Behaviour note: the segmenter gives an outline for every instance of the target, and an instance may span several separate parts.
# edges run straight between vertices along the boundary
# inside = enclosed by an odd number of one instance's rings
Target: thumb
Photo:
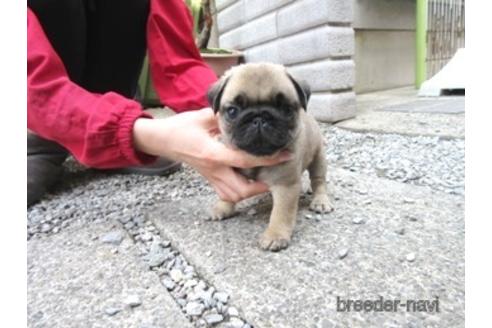
[[[200,117],[207,128],[213,128],[218,127],[218,121],[216,116],[212,109],[213,108],[208,107],[204,108],[199,111],[200,115]]]

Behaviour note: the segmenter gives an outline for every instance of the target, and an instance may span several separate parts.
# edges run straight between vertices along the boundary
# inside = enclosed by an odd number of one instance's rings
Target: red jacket
[[[65,147],[80,163],[97,168],[111,168],[150,163],[156,158],[136,151],[132,143],[132,127],[137,118],[150,116],[144,113],[140,104],[113,92],[102,94],[92,93],[75,84],[69,79],[63,63],[52,47],[34,13],[28,9],[27,16],[27,128],[44,138],[55,141]],[[147,40],[151,72],[155,88],[162,102],[178,112],[199,109],[207,106],[206,93],[208,86],[216,80],[215,74],[202,60],[192,36],[192,20],[183,0],[151,0],[150,12],[147,25]]]

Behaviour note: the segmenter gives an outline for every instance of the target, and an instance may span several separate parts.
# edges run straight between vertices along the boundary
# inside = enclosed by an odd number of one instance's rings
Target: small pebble
[[[229,307],[228,310],[228,315],[231,317],[238,317],[239,315],[239,311],[234,307]]]
[[[207,322],[203,319],[198,319],[200,320],[197,320],[195,324],[195,328],[207,328],[208,326]]]
[[[123,216],[119,216],[118,219],[122,224],[126,224],[126,223],[131,221],[131,217],[130,216],[122,215]]]
[[[203,292],[192,292],[187,294],[187,300],[190,301],[196,301],[200,300],[201,296],[202,296]]]
[[[419,219],[414,215],[407,215],[407,217],[410,221],[415,222]]]
[[[222,263],[219,263],[214,269],[214,273],[216,274],[224,272],[226,270],[226,266]]]
[[[227,293],[221,292],[217,292],[214,294],[214,298],[220,302],[224,304],[226,304],[228,302],[229,296]]]
[[[253,216],[257,214],[257,210],[254,208],[250,208],[252,209],[248,210],[247,215],[249,216]]]
[[[166,265],[166,269],[169,270],[174,266],[175,262],[175,258],[172,258]]]
[[[204,290],[206,287],[206,283],[202,280],[200,280],[197,285],[196,285],[194,289],[195,291]]]
[[[113,307],[109,307],[104,310],[104,311],[108,316],[112,316],[120,312],[121,312],[122,309],[121,308]]]
[[[207,308],[212,308],[216,306],[217,302],[214,298],[213,299],[209,293],[204,293],[206,294],[202,294],[203,303],[204,303]]]
[[[166,278],[162,279],[162,283],[168,290],[172,290],[174,289],[176,285],[174,281],[170,278],[168,277],[164,277]]]
[[[305,219],[308,219],[309,220],[313,218],[313,216],[311,214],[307,213],[306,215],[305,213],[305,217],[304,215]]]
[[[220,314],[209,314],[211,315],[206,315],[204,318],[207,323],[211,325],[218,323],[223,321],[224,317]]]
[[[212,254],[212,252],[210,251],[208,251],[205,253],[207,257],[210,257]]]
[[[218,312],[223,314],[227,313],[227,309],[225,305],[224,307],[224,304],[220,302],[217,302],[215,308],[216,308]]]
[[[348,248],[343,248],[338,251],[338,258],[341,259],[345,258],[348,254],[349,251]]]
[[[186,300],[182,298],[178,298],[176,301],[181,307],[184,307],[187,303],[187,301]]]
[[[400,228],[395,231],[395,232],[400,235],[404,235],[405,233],[405,228]]]
[[[204,310],[204,305],[198,302],[196,302],[192,301],[194,302],[189,302],[185,307],[185,312],[189,315],[194,316],[198,316],[202,314]]]
[[[115,230],[108,233],[107,233],[100,238],[101,242],[110,244],[117,245],[121,244],[121,243],[124,238],[124,233],[118,230]]]
[[[176,282],[178,282],[182,280],[183,278],[183,273],[180,271],[182,270],[174,269],[170,271],[170,277]]]
[[[354,224],[358,224],[356,225],[364,223],[364,219],[361,217],[355,217],[352,219],[352,223]]]
[[[235,317],[234,318],[230,318],[232,319],[227,323],[226,322],[225,328],[242,328],[245,322],[240,319]]]
[[[415,261],[416,257],[415,253],[410,253],[406,255],[406,259],[408,262],[412,262]]]
[[[184,288],[191,288],[195,286],[196,284],[197,286],[197,280],[195,279],[191,279],[187,281],[186,281],[184,285]]]
[[[51,230],[51,226],[48,224],[46,223],[42,225],[41,228],[41,232],[46,233],[50,231]]]
[[[141,305],[142,303],[142,302],[140,298],[138,295],[129,295],[125,300],[125,302],[123,302],[131,307],[136,307]]]
[[[140,236],[141,240],[145,242],[153,240],[152,239],[152,234],[148,233],[145,233]]]

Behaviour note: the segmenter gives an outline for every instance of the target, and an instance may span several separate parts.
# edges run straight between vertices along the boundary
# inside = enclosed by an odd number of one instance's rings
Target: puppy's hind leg
[[[315,156],[312,162],[308,168],[310,178],[311,186],[313,193],[313,197],[312,201],[310,205],[310,210],[314,211],[318,213],[326,213],[332,211],[334,208],[331,200],[328,193],[326,182],[326,174],[327,168],[325,156],[323,147],[320,147]]]
[[[235,212],[235,203],[224,201],[219,199],[211,210],[210,217],[210,219],[215,221],[220,220],[231,217]]]

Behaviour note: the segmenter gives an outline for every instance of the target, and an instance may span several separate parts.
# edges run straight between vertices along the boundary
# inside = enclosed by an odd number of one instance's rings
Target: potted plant
[[[207,48],[210,39],[212,28],[214,22],[211,7],[212,9],[212,0],[185,0],[191,12],[193,18],[194,28],[195,42],[204,60],[214,71],[219,78],[226,70],[240,62],[242,58],[242,53],[238,51],[220,48]]]
[[[243,55],[240,51],[218,48],[211,48],[207,47],[209,42],[214,22],[212,12],[212,0],[184,0],[190,10],[193,19],[195,43],[203,59],[212,69],[218,77],[231,67],[238,64],[242,61]],[[158,96],[153,87],[149,71],[148,59],[146,56],[139,80],[139,97],[145,106],[156,106],[161,105]]]

